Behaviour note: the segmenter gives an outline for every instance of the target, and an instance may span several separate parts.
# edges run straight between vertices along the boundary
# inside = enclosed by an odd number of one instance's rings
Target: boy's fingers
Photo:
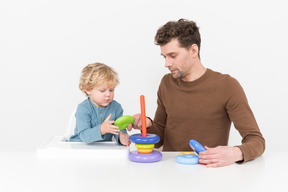
[[[114,130],[116,130],[120,131],[119,128],[119,127],[112,125],[111,125]]]
[[[109,124],[112,124],[116,121],[108,121]]]
[[[113,125],[112,130],[119,132],[121,131],[117,128],[119,127],[114,126]]]
[[[106,121],[110,120],[110,119],[112,115],[111,112],[105,120]]]
[[[120,131],[121,130],[113,129],[112,128],[111,133],[112,133],[116,135],[118,135]]]

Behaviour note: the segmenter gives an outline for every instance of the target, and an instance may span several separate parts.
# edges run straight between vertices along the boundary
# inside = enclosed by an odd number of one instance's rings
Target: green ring
[[[129,115],[124,115],[126,116],[119,117],[119,118],[115,120],[114,125],[118,127],[120,131],[121,130],[125,129],[127,128],[129,124],[133,124],[134,123],[134,119],[133,117]]]

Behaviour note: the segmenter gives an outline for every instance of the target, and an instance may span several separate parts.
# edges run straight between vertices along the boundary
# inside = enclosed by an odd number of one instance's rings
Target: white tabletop
[[[162,152],[163,157],[161,161],[153,163],[137,163],[129,161],[128,158],[122,159],[73,158],[37,158],[36,152],[16,152],[0,152],[0,191],[42,191],[120,191],[183,191],[221,191],[265,191],[269,190],[278,191],[287,191],[287,178],[288,164],[284,161],[288,159],[288,152],[267,152],[262,156],[252,161],[242,164],[233,164],[229,166],[218,168],[207,168],[203,165],[185,165],[176,163],[176,157],[180,152]]]

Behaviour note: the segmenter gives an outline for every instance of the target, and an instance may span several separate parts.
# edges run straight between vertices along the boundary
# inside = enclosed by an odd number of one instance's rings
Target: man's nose
[[[172,63],[170,59],[166,58],[165,61],[165,67],[171,67],[172,65]]]

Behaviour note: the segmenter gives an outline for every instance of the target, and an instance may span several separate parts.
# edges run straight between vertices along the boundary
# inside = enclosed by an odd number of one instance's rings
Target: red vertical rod
[[[141,95],[140,98],[141,112],[141,116],[142,132],[142,136],[145,137],[147,136],[146,119],[145,104],[145,99],[144,95]]]

